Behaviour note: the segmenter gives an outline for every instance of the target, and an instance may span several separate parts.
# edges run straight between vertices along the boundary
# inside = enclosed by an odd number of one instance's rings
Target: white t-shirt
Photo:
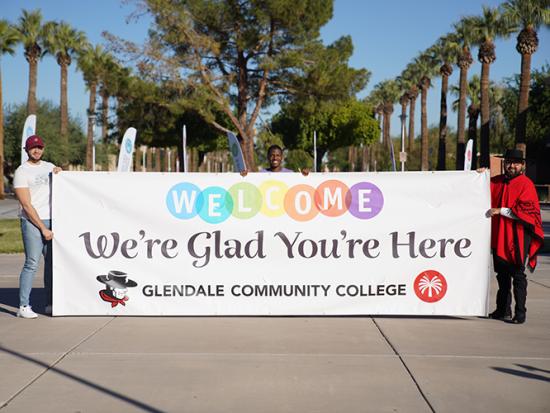
[[[34,207],[41,219],[51,219],[51,174],[55,164],[41,160],[37,165],[27,162],[24,163],[16,169],[13,183],[15,188],[29,188],[32,206]],[[28,216],[21,207],[19,216],[28,220]]]

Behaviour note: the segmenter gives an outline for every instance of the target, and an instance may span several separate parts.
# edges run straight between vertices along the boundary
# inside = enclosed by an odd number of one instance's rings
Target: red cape
[[[491,179],[491,208],[497,208],[506,207],[511,209],[520,221],[497,215],[492,217],[491,247],[500,258],[512,264],[522,266],[527,252],[529,259],[529,267],[534,270],[536,263],[536,254],[543,244],[544,234],[542,226],[539,202],[535,187],[531,180],[522,174],[510,180],[504,175],[499,175]],[[531,236],[531,240],[528,251],[525,251],[525,235]]]

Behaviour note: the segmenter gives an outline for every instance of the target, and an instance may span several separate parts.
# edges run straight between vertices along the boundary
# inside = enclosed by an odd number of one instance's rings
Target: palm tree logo
[[[426,270],[419,274],[414,281],[414,290],[417,296],[424,302],[433,303],[439,301],[445,296],[447,289],[447,283],[445,277],[440,273],[434,270]]]

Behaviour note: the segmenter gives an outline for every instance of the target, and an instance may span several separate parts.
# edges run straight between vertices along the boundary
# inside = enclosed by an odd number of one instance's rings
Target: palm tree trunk
[[[38,62],[34,58],[29,61],[29,86],[27,102],[27,115],[36,114],[37,110],[36,90],[37,78],[37,68]]]
[[[437,170],[446,170],[446,146],[447,124],[447,102],[448,80],[448,76],[444,75],[442,77],[441,99],[440,106],[439,138]]]
[[[457,130],[456,164],[456,170],[464,170],[464,158],[466,146],[465,143],[465,125],[466,113],[467,83],[467,74],[468,70],[460,68],[459,95],[459,101],[457,123],[458,121]]]
[[[0,199],[4,199],[5,195],[4,190],[4,126],[3,105],[3,96],[2,83],[1,68],[0,70]]]
[[[391,114],[387,112],[384,112],[383,119],[383,142],[385,147],[389,149],[390,145],[390,124],[391,124],[390,120]]]
[[[68,135],[68,113],[67,90],[67,72],[68,66],[63,62],[60,66],[61,71],[60,90],[60,133],[62,142],[66,150],[69,142]],[[67,162],[67,159],[63,160]]]
[[[96,82],[91,82],[89,86],[90,91],[88,113],[87,139],[86,152],[86,167],[88,171],[93,170],[93,147],[94,143],[93,141],[94,135],[93,137],[95,118],[96,92],[97,87]]]
[[[427,122],[427,86],[423,85],[421,89],[421,170],[425,171],[429,170],[429,142]]]
[[[473,170],[477,169],[477,124],[479,113],[479,109],[471,106],[468,111],[469,115],[468,135],[468,139],[472,139],[473,144],[472,147],[472,154],[471,169]]]
[[[400,100],[401,108],[401,113],[400,118],[401,122],[401,126],[404,130],[400,129],[404,136],[406,137],[407,135],[406,126],[404,123],[406,119],[407,113],[407,106],[409,103],[409,98],[405,95],[403,95]],[[399,151],[403,150],[402,151],[406,152],[406,145],[404,141],[404,147]]]
[[[416,97],[412,98],[411,98],[410,102],[409,115],[409,120],[408,143],[408,152],[410,153],[412,152],[414,147],[415,131],[415,109]]]
[[[382,141],[383,147],[388,148],[387,128],[387,121],[388,117],[387,113],[384,112],[382,115]]]
[[[518,105],[515,136],[516,144],[516,148],[522,150],[525,156],[526,152],[526,136],[527,116],[530,82],[531,54],[522,54],[521,68],[520,85]]]
[[[490,63],[482,63],[481,80],[481,122],[480,145],[480,167],[489,167],[490,135],[490,115],[489,92],[489,85]]]
[[[102,101],[102,132],[101,136],[102,142],[106,143],[107,141],[108,129],[108,104],[109,96],[105,88],[102,88],[100,92],[101,97]]]

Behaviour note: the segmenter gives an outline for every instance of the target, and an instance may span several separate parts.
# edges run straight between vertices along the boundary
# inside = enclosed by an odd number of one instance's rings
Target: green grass
[[[0,220],[0,253],[20,253],[24,251],[21,236],[20,222],[19,219],[9,219],[5,220]]]

